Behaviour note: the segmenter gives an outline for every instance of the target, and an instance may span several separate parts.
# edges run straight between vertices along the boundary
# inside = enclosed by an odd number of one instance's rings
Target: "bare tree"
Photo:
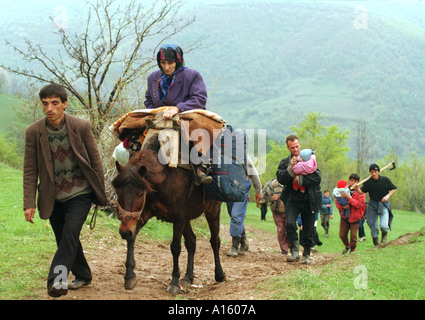
[[[111,119],[111,115],[115,116],[119,114],[124,91],[133,83],[140,79],[153,67],[154,55],[162,43],[193,23],[194,18],[188,20],[178,17],[178,10],[182,5],[182,1],[177,0],[159,0],[148,8],[144,8],[133,0],[123,7],[115,3],[115,0],[97,0],[97,3],[88,3],[88,11],[87,20],[83,32],[72,34],[65,29],[57,25],[57,33],[60,38],[61,50],[57,53],[52,54],[48,52],[39,44],[35,44],[26,38],[26,48],[22,49],[6,41],[22,58],[31,63],[41,65],[44,72],[40,73],[31,70],[11,67],[0,65],[10,72],[38,81],[61,84],[75,96],[81,109],[90,118],[95,135],[98,141],[104,127]]]
[[[366,120],[359,120],[357,123],[356,149],[357,165],[357,172],[361,175],[366,172],[365,165],[367,165],[367,161],[371,158],[373,152],[372,150],[374,143],[370,136],[369,131]]]

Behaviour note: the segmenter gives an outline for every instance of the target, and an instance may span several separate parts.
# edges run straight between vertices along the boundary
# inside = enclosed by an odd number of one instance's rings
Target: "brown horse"
[[[127,252],[125,280],[125,289],[132,289],[136,283],[136,276],[133,270],[135,266],[134,253],[134,245],[137,234],[150,218],[155,217],[161,220],[173,223],[173,239],[170,247],[173,257],[173,264],[172,279],[167,291],[176,294],[180,292],[180,284],[184,287],[191,285],[193,281],[194,256],[196,247],[196,237],[189,222],[204,213],[210,228],[211,236],[210,242],[213,250],[215,263],[215,280],[221,282],[225,280],[225,274],[222,269],[219,256],[220,240],[219,235],[221,202],[204,197],[203,186],[192,186],[194,176],[193,172],[179,167],[173,168],[162,165],[158,159],[159,144],[156,137],[147,142],[147,146],[133,156],[125,167],[117,164],[118,174],[112,182],[118,197],[118,217],[121,221],[119,232],[123,239],[127,240]],[[179,257],[181,250],[181,238],[183,234],[188,257],[186,274],[180,282]]]

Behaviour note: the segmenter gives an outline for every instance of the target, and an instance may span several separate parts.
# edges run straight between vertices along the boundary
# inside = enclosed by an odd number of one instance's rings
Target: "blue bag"
[[[232,126],[227,125],[225,130],[219,135],[213,145],[213,160],[212,171],[213,182],[209,184],[205,185],[207,194],[215,200],[225,202],[241,202],[245,200],[246,196],[247,157],[246,153],[247,147],[247,138],[244,132],[240,130],[233,130]]]

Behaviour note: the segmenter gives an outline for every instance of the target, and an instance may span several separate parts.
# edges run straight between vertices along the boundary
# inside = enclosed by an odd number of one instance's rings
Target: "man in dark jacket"
[[[296,222],[298,216],[301,212],[301,218],[303,222],[303,242],[304,246],[303,259],[304,264],[309,264],[310,248],[314,246],[313,234],[313,230],[315,219],[315,213],[320,210],[322,203],[322,196],[320,187],[321,177],[319,168],[312,174],[296,176],[292,170],[293,166],[297,163],[297,158],[301,150],[298,136],[291,135],[286,138],[287,149],[291,152],[287,158],[281,160],[276,175],[278,180],[284,187],[281,197],[285,205],[287,224],[287,239],[291,244],[291,255],[287,259],[288,262],[299,261],[299,245]],[[293,186],[294,181],[300,186],[306,187],[304,192],[299,189],[295,190]]]
[[[26,129],[23,184],[24,194],[24,212],[26,220],[32,224],[37,207],[41,219],[49,219],[56,238],[58,248],[52,261],[47,281],[48,294],[53,297],[57,297],[67,294],[68,287],[72,289],[77,289],[90,283],[92,278],[89,266],[85,258],[79,238],[80,232],[92,204],[107,205],[107,198],[105,193],[104,174],[101,158],[91,128],[90,122],[64,113],[67,106],[67,91],[62,87],[55,84],[49,84],[41,89],[39,94],[46,117],[33,123]],[[68,286],[67,280],[70,270],[77,279]]]

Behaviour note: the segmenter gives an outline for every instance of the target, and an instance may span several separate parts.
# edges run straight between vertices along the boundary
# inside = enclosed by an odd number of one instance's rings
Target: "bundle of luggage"
[[[165,157],[170,160],[169,166],[174,167],[179,166],[188,169],[187,164],[182,162],[180,141],[188,141],[198,154],[209,159],[207,166],[213,179],[212,183],[205,185],[205,191],[212,198],[218,201],[229,202],[243,201],[245,197],[246,163],[246,136],[243,131],[234,129],[226,123],[222,117],[213,112],[203,109],[196,109],[180,113],[171,120],[162,120],[162,114],[168,107],[153,109],[142,109],[129,112],[123,116],[110,126],[109,130],[123,142],[114,150],[114,158],[125,165],[129,157],[136,152],[142,149],[144,144],[152,134],[161,132],[165,128],[169,137],[170,151]],[[190,141],[190,137],[198,129],[207,130],[199,141]]]

